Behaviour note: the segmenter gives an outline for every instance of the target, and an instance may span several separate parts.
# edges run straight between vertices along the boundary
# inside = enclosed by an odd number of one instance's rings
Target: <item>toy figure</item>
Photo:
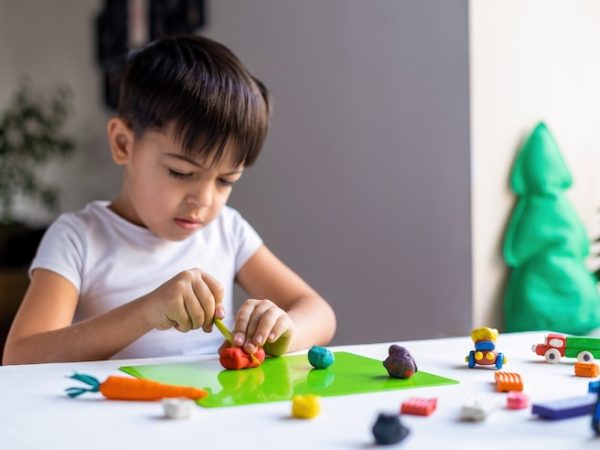
[[[465,360],[468,364],[469,369],[475,367],[475,365],[490,366],[495,366],[496,369],[501,369],[506,362],[505,356],[501,353],[496,352],[495,348],[495,344],[498,334],[498,330],[486,327],[472,329],[471,337],[475,345],[475,350],[471,350]]]

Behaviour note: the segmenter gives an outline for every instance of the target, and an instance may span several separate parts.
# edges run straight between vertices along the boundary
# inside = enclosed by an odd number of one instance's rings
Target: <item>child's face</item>
[[[170,240],[183,240],[206,225],[216,218],[229,198],[234,184],[242,175],[243,167],[233,167],[226,148],[226,155],[221,162],[213,165],[211,160],[203,161],[186,156],[181,150],[180,146],[172,137],[170,132],[147,131],[142,137],[135,140],[125,166],[125,175],[123,189],[120,196],[115,203],[115,209],[127,219],[134,223],[146,227],[162,238]]]

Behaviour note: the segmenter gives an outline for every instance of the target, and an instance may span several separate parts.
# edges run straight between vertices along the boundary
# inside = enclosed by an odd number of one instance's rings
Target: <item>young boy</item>
[[[268,91],[227,48],[204,37],[180,36],[155,42],[131,56],[122,85],[118,117],[110,119],[107,129],[113,160],[124,169],[121,193],[111,202],[92,202],[79,212],[63,214],[49,227],[30,269],[31,283],[11,329],[4,352],[4,364],[13,364],[215,353],[223,339],[213,327],[214,318],[225,318],[233,328],[234,344],[253,354],[260,345],[272,356],[330,341],[335,329],[335,316],[329,305],[295,273],[272,254],[251,226],[234,210],[225,205],[233,186],[258,156],[268,128],[270,107]],[[233,280],[250,295],[234,317],[232,312]]]

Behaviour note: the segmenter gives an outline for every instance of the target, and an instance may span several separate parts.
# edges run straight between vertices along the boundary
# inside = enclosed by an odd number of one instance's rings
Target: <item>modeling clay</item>
[[[265,360],[265,353],[263,348],[259,348],[254,354],[255,360],[253,361],[252,357],[241,348],[232,346],[226,342],[219,348],[219,360],[224,369],[235,370],[258,367]]]
[[[390,414],[380,413],[372,428],[372,432],[377,443],[381,445],[385,445],[394,444],[400,442],[407,437],[410,432],[408,428],[402,425],[400,418],[397,414]]]
[[[600,338],[596,337],[584,337],[568,336],[558,333],[551,333],[546,335],[543,343],[532,345],[532,351],[538,355],[543,356],[548,363],[556,363],[560,361],[562,357],[576,358],[581,362],[591,362],[596,358],[600,357]]]
[[[192,400],[185,398],[167,398],[162,400],[162,402],[166,418],[173,419],[186,419],[190,418],[192,409],[194,403]]]
[[[126,400],[144,400],[150,401],[165,398],[183,397],[195,400],[204,398],[208,393],[204,390],[196,388],[165,384],[150,380],[118,376],[109,376],[102,384],[93,376],[76,373],[68,378],[71,378],[88,384],[91,388],[80,388],[72,387],[65,390],[70,397],[76,397],[86,392],[101,392],[107,399]]]
[[[521,392],[509,392],[507,396],[507,408],[512,410],[523,409],[527,408],[529,404],[529,399],[527,395]]]
[[[585,396],[573,397],[542,403],[532,404],[532,413],[536,414],[545,419],[556,420],[580,416],[592,413],[596,400],[596,396],[592,394],[589,394]]]
[[[400,412],[403,414],[408,414],[424,416],[428,416],[432,414],[435,410],[437,405],[437,398],[418,398],[414,397],[405,401],[401,404],[401,408]]]
[[[491,413],[497,409],[498,405],[497,401],[493,398],[473,397],[468,400],[462,407],[461,412],[461,419],[469,421],[481,421],[487,418]]]
[[[519,392],[523,390],[523,385],[521,377],[518,373],[515,373],[498,371],[494,374],[496,385],[497,392],[519,391]]]
[[[308,394],[306,395],[297,395],[293,396],[292,401],[292,416],[297,418],[301,418],[308,419],[316,417],[320,412],[320,397],[315,395]]]
[[[583,377],[596,378],[600,373],[598,365],[592,362],[576,362],[574,366],[574,371],[576,376]]]
[[[501,353],[495,350],[495,343],[498,336],[498,330],[486,327],[472,329],[471,338],[474,343],[475,350],[471,350],[465,358],[469,368],[473,368],[477,365],[490,366],[495,366],[496,369],[501,369],[506,362],[505,356]]]
[[[384,367],[387,369],[389,376],[402,379],[408,379],[418,371],[417,366],[415,361],[407,349],[401,346],[393,344],[389,347],[388,351],[389,355],[383,363]]]
[[[308,353],[308,359],[310,363],[314,368],[319,369],[324,369],[330,366],[334,363],[335,358],[332,352],[326,348],[318,346],[312,346]]]
[[[600,392],[599,393],[598,391],[597,398],[592,414],[592,428],[596,434],[596,435],[600,435]]]

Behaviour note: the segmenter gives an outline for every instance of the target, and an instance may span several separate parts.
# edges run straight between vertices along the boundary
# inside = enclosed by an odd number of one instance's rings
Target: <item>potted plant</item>
[[[34,94],[30,83],[26,81],[21,83],[5,108],[0,110],[0,287],[0,345],[26,288],[28,282],[26,269],[34,256],[38,244],[46,227],[33,226],[22,221],[15,215],[15,205],[18,199],[26,199],[50,211],[56,211],[58,204],[58,189],[45,183],[39,175],[39,169],[53,158],[69,156],[74,150],[73,142],[63,131],[65,123],[71,111],[71,91],[67,88],[61,87],[45,95]]]

